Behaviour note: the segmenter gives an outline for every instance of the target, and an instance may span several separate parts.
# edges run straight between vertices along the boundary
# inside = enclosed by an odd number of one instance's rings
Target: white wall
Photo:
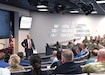
[[[52,37],[49,35],[53,33],[51,31],[53,28],[54,24],[64,25],[67,24],[72,26],[73,28],[73,25],[77,25],[82,24],[86,25],[84,29],[89,29],[89,34],[93,36],[100,35],[102,36],[105,32],[104,26],[105,22],[105,16],[101,15],[87,15],[89,16],[83,15],[77,15],[79,14],[75,15],[67,14],[63,15],[59,14],[43,13],[39,13],[31,12],[31,16],[33,17],[32,27],[30,31],[31,35],[34,40],[36,48],[37,48],[39,53],[44,53],[45,51],[45,47],[46,43],[55,43],[57,41],[61,41],[59,42],[70,40],[76,37],[74,35],[69,37],[62,37],[58,36],[56,37]],[[76,34],[76,32],[72,32],[74,33],[69,33],[72,34]],[[58,35],[60,34],[62,33],[58,33]],[[83,39],[83,35],[81,38]],[[80,42],[79,40],[78,42]]]

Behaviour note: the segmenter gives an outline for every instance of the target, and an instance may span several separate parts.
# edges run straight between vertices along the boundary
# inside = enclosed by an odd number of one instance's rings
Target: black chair
[[[30,69],[26,69],[28,70],[17,71],[11,72],[11,75],[29,75],[29,72],[32,70]]]
[[[11,72],[11,75],[24,75],[24,72],[27,72],[24,70],[20,71],[17,71]]]

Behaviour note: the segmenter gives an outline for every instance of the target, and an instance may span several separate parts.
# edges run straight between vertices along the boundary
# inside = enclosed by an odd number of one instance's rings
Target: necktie
[[[31,49],[32,48],[31,41],[30,39],[28,43],[28,48]]]

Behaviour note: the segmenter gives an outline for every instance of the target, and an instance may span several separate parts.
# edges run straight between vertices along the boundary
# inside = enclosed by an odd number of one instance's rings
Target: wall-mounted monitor
[[[0,39],[9,38],[11,34],[14,36],[14,12],[10,11],[8,11],[0,9]]]
[[[30,29],[31,27],[32,21],[32,17],[22,16],[20,20],[20,29]]]

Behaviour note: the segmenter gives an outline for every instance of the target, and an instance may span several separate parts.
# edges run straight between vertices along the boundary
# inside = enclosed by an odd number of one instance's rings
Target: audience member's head
[[[20,63],[20,57],[16,54],[14,54],[10,56],[9,62],[10,66],[14,67],[12,66],[18,66]]]
[[[10,54],[6,53],[8,54],[5,54],[5,58],[4,61],[8,63],[9,57],[10,59]]]
[[[33,55],[31,55],[29,61],[30,59],[30,63],[32,66],[32,73],[35,73],[32,75],[36,74],[39,75],[41,66],[41,57],[39,55],[35,54]]]
[[[79,51],[80,52],[79,48],[77,47],[79,46],[73,46],[72,49],[71,49],[74,54],[75,57]]]
[[[87,36],[85,36],[86,41],[87,40]]]
[[[72,62],[74,57],[74,56],[73,52],[69,49],[64,49],[62,52],[62,59],[63,63],[68,62]]]
[[[3,60],[5,58],[5,54],[2,52],[0,52],[0,60]]]
[[[23,52],[18,52],[17,54],[22,60],[24,57],[24,56]]]
[[[54,56],[56,56],[57,55],[57,51],[54,50],[52,54]]]
[[[105,49],[100,49],[98,52],[98,61],[105,61]]]
[[[90,40],[94,39],[93,38],[93,36],[90,36]]]
[[[97,56],[98,52],[98,51],[99,50],[95,49],[90,52],[90,56],[88,57],[92,57]]]
[[[70,42],[69,40],[68,44],[72,44],[71,40]]]

